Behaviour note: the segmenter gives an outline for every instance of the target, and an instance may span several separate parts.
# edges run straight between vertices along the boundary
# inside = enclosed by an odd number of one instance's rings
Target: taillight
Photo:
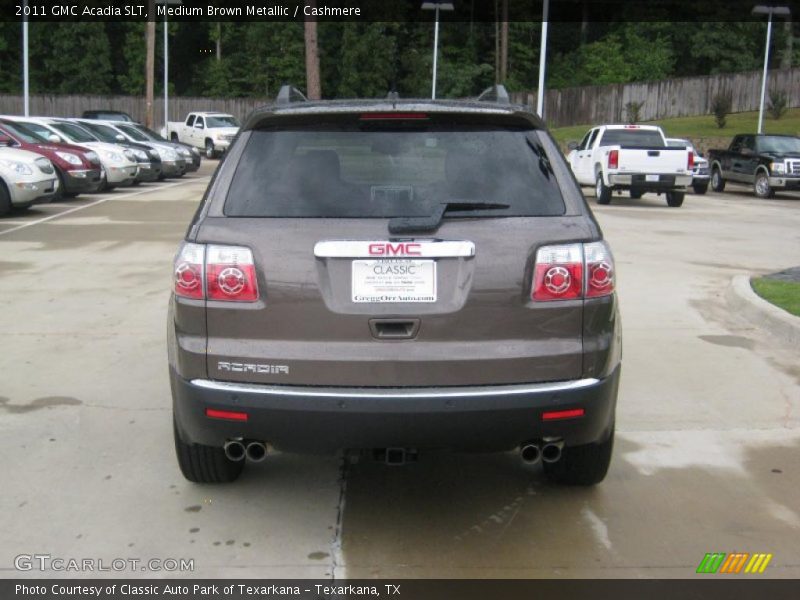
[[[687,170],[692,170],[694,165],[694,155],[693,151],[690,150],[688,153],[687,166]]]
[[[580,298],[582,294],[583,265],[582,248],[580,244],[571,244],[567,245],[549,246],[542,247],[537,250],[532,297],[535,300],[563,300]]]
[[[175,261],[174,278],[174,290],[176,295],[186,298],[241,302],[252,302],[258,300],[258,290],[254,263],[251,250],[245,247],[213,245],[207,246],[200,244],[186,243],[181,248]]]
[[[619,150],[611,150],[608,155],[608,169],[617,169],[619,162]]]
[[[250,302],[258,300],[258,292],[255,269],[251,249],[243,247],[209,245],[207,252],[207,260],[206,271],[208,300],[213,300],[246,302]]]
[[[605,296],[614,292],[615,286],[614,263],[610,250],[604,241],[583,244],[568,244],[541,247],[537,250],[533,286],[531,296],[534,301],[544,301],[565,300]]]
[[[204,265],[205,245],[186,243],[181,248],[175,260],[174,277],[174,291],[176,295],[193,299],[204,299]]]

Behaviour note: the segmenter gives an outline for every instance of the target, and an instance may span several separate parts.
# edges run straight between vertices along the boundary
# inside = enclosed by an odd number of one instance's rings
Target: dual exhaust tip
[[[260,462],[266,459],[267,453],[267,447],[263,442],[253,441],[246,442],[242,440],[227,440],[223,447],[226,457],[233,462],[238,462],[246,459],[252,462]]]
[[[554,463],[561,459],[563,445],[563,441],[551,441],[540,445],[539,443],[527,443],[522,445],[520,449],[520,454],[522,461],[528,464],[537,464],[540,460],[546,463]]]

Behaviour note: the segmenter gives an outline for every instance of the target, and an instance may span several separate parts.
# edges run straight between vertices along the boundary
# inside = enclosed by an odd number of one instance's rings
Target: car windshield
[[[145,136],[150,140],[163,142],[168,141],[165,138],[154,131],[142,125],[132,125],[126,127],[133,129]]]
[[[69,123],[64,123],[60,122],[58,123],[53,123],[52,127],[60,132],[64,134],[74,142],[81,143],[98,141],[98,138],[85,129],[76,125]]]
[[[206,127],[210,128],[215,127],[239,127],[240,125],[236,118],[229,116],[206,116]]]
[[[472,209],[449,213],[447,218],[485,216],[548,216],[565,214],[565,205],[548,157],[535,130],[513,129],[464,125],[438,127],[432,124],[411,131],[361,128],[356,124],[326,127],[322,126],[275,130],[252,131],[235,171],[224,209],[225,215],[240,217],[366,217],[383,218],[430,216],[447,203],[467,203]],[[503,204],[503,207],[471,207],[481,203]]]
[[[758,138],[758,149],[762,152],[789,153],[800,153],[800,138],[788,136],[762,136]]]
[[[150,138],[140,131],[133,127],[120,125],[116,128],[121,131],[127,135],[135,141],[144,142],[150,141]]]
[[[3,127],[25,143],[46,143],[48,140],[43,136],[38,135],[37,133],[21,124],[15,124],[4,122]]]
[[[90,132],[103,142],[112,143],[120,143],[116,136],[121,135],[115,129],[109,126],[100,124],[91,124],[86,123],[80,125]]]
[[[663,138],[659,132],[655,130],[639,129],[607,129],[603,135],[600,144],[602,146],[612,146],[616,145],[633,148],[640,147],[665,147],[665,143]]]

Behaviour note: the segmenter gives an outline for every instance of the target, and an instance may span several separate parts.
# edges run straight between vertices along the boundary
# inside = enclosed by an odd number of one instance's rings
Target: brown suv
[[[169,311],[169,358],[178,462],[185,477],[196,482],[230,482],[240,474],[246,459],[260,462],[271,448],[291,452],[327,453],[347,449],[376,449],[388,463],[401,463],[422,448],[480,451],[519,450],[525,462],[543,461],[546,475],[558,482],[588,485],[603,480],[611,458],[621,345],[612,255],[565,160],[540,119],[524,107],[510,105],[504,90],[497,85],[475,101],[382,100],[309,102],[294,90],[283,88],[276,103],[252,113],[216,172],[175,259],[175,283]]]

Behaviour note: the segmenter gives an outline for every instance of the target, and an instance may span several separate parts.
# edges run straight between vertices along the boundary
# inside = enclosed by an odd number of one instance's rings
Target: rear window
[[[443,202],[487,203],[506,204],[509,208],[484,208],[448,213],[448,218],[484,216],[549,216],[565,214],[564,201],[548,158],[535,130],[461,125],[453,127],[426,122],[403,127],[405,123],[364,125],[357,123],[338,125],[251,131],[227,194],[224,214],[235,217],[365,217],[384,218],[429,216]]]
[[[602,137],[600,146],[609,146],[618,145],[624,147],[665,147],[665,143],[660,133],[654,130],[620,129],[611,129],[605,131]]]

